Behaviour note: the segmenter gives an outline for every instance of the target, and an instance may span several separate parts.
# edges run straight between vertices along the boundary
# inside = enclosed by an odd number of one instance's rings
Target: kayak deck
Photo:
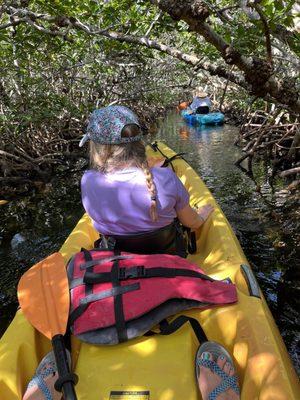
[[[241,265],[249,265],[237,240],[228,222],[206,186],[192,168],[183,159],[176,159],[173,163],[177,174],[189,191],[191,205],[201,206],[210,203],[215,207],[215,211],[199,232],[197,243],[197,253],[188,257],[191,261],[196,263],[211,277],[221,280],[229,277],[236,284],[238,295],[238,304],[201,310],[196,309],[181,313],[196,318],[200,323],[209,339],[219,342],[232,354],[241,387],[241,398],[247,400],[259,399],[266,400],[288,400],[300,398],[299,382],[281,337],[266,303],[259,290],[251,296]],[[109,400],[114,398],[120,400],[138,400],[138,393],[141,399],[168,400],[195,400],[200,398],[195,378],[194,357],[199,344],[190,326],[187,324],[171,335],[143,337],[115,346],[95,346],[82,343],[72,337],[72,360],[74,371],[80,377],[76,388],[78,400]],[[41,358],[51,347],[49,341],[31,327],[19,310],[0,342],[0,386],[1,400],[20,399]],[[60,251],[67,262],[72,255],[83,247],[90,249],[98,236],[88,216],[84,215],[65,242]],[[164,144],[159,142],[159,148],[169,157],[176,154]],[[162,158],[160,154],[149,148],[147,153],[151,157]],[[251,274],[253,291],[255,289],[255,279]],[[113,397],[114,392],[122,392],[117,394]]]

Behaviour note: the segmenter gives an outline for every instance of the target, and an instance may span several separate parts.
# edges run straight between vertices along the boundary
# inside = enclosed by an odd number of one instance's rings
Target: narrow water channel
[[[299,351],[297,345],[299,341],[299,289],[294,287],[292,281],[283,278],[297,267],[294,258],[284,259],[282,249],[273,245],[281,240],[281,229],[270,217],[270,209],[259,193],[255,192],[255,183],[233,164],[238,159],[241,152],[234,144],[237,133],[237,128],[227,125],[220,127],[191,128],[186,125],[178,114],[170,113],[160,123],[158,133],[150,139],[165,140],[167,144],[177,152],[186,152],[185,158],[200,175],[206,183],[229,220],[257,277],[298,372],[300,368]],[[0,222],[0,336],[5,330],[17,309],[16,288],[18,280],[27,268],[44,257],[59,249],[61,245],[83,213],[80,198],[79,183],[82,172],[77,170],[84,164],[84,160],[78,160],[79,166],[72,171],[62,169],[60,175],[49,184],[29,197],[18,200],[1,207],[2,218]]]
[[[299,259],[292,256],[287,256],[288,238],[283,238],[281,226],[271,217],[272,212],[269,205],[272,200],[271,188],[265,181],[265,171],[262,165],[258,164],[254,166],[256,184],[240,169],[233,164],[241,157],[241,150],[234,143],[237,137],[238,128],[228,125],[213,127],[192,127],[187,125],[177,113],[171,113],[162,121],[158,134],[155,138],[165,141],[175,152],[186,152],[185,158],[203,179],[222,209],[234,230],[249,261],[254,271],[291,356],[298,373],[300,372],[299,329],[300,318],[299,313],[299,278]],[[261,185],[264,197],[255,190],[257,181]],[[285,247],[280,247],[283,239]]]

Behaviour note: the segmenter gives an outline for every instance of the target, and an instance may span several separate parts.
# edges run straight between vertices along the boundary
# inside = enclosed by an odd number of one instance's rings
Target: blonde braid
[[[152,221],[157,221],[158,219],[157,206],[157,193],[152,174],[149,168],[147,161],[143,162],[141,166],[146,178],[146,182],[148,190],[151,196],[150,214]]]
[[[139,141],[117,145],[106,145],[95,143],[91,141],[90,144],[90,163],[91,167],[103,173],[108,173],[131,166],[135,166],[141,169],[145,175],[147,188],[151,197],[150,214],[152,221],[158,221],[157,204],[157,193],[152,174],[149,168],[146,156],[146,150],[142,141]],[[134,125],[128,125],[123,128],[122,134],[124,130],[124,137],[130,137],[139,132],[140,128],[133,124]]]

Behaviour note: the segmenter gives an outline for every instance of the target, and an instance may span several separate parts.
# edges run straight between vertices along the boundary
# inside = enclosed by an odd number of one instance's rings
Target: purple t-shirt
[[[131,168],[107,174],[101,173],[95,170],[89,170],[84,173],[81,182],[82,203],[86,211],[91,218],[93,222],[95,229],[104,234],[118,235],[149,231],[163,227],[171,223],[176,216],[176,212],[185,207],[189,202],[189,194],[179,179],[174,172],[167,168],[157,168],[155,167],[151,169],[157,193],[157,203],[158,221],[152,222],[150,215],[150,194],[147,188],[145,176],[142,170],[138,168]]]

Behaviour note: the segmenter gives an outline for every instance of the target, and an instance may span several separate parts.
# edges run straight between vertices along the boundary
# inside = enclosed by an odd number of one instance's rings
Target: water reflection
[[[179,128],[179,135],[182,140],[186,140],[189,139],[190,135],[190,131],[188,127],[187,127],[184,126]]]
[[[291,257],[287,259],[281,249],[273,247],[273,242],[280,240],[281,227],[270,219],[270,211],[268,202],[263,199],[257,189],[257,183],[233,164],[241,155],[241,150],[234,145],[238,133],[237,128],[228,125],[220,126],[195,126],[187,125],[178,114],[169,114],[162,123],[158,135],[158,139],[163,140],[177,152],[186,152],[185,158],[200,175],[214,195],[231,224],[239,240],[248,259],[256,273],[260,285],[263,291],[295,365],[298,370],[300,365],[298,344],[299,340],[299,301],[292,300],[288,294],[291,289],[295,299],[299,297],[299,289],[285,278],[289,270],[293,271],[292,276],[296,276],[297,260]],[[271,199],[273,190],[265,179],[265,171],[260,164],[256,164],[254,168],[256,172],[255,177],[265,191],[264,195]],[[244,168],[248,167],[244,164]]]
[[[212,142],[219,141],[220,139],[220,132],[222,132],[224,128],[223,126],[207,126],[205,125],[195,126],[188,124],[185,125],[187,126],[180,126],[179,131],[187,132],[190,139],[190,140],[198,142],[201,141],[209,144]]]

